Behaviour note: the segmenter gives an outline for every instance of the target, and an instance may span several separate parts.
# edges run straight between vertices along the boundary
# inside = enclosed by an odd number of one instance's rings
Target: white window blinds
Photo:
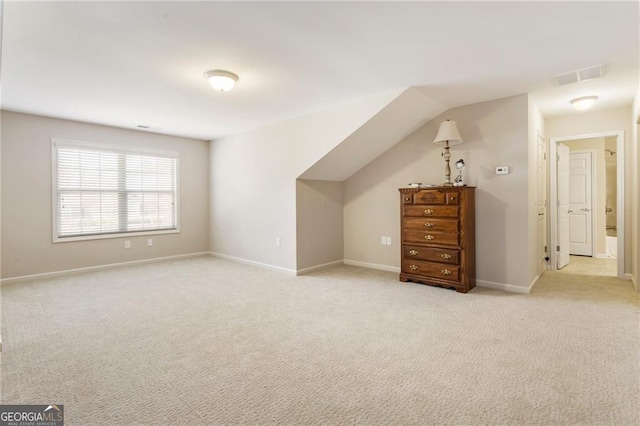
[[[110,147],[79,142],[53,141],[54,164],[54,203],[55,221],[54,240],[85,236],[96,236],[100,238],[112,234],[139,232],[177,230],[177,178],[178,160],[177,155],[126,151],[119,147]]]

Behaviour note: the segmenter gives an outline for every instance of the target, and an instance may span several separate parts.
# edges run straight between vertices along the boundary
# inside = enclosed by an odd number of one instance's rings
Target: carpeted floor
[[[617,277],[617,259],[609,258],[596,258],[584,256],[571,255],[569,264],[557,272],[575,275],[587,275],[608,276]]]
[[[478,288],[467,294],[416,284],[398,282],[396,274],[342,265],[297,278],[213,258],[204,257],[2,286],[1,403],[65,404],[66,425],[145,424],[431,424],[640,425],[640,326],[640,299],[630,282],[613,278],[547,272],[530,296]]]

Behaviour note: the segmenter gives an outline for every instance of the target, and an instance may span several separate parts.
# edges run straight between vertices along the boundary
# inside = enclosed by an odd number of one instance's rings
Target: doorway
[[[552,270],[558,270],[577,257],[570,255],[571,249],[567,230],[569,226],[569,215],[574,208],[570,208],[571,201],[581,201],[576,199],[570,201],[568,192],[567,175],[564,179],[560,174],[562,170],[557,160],[565,151],[562,146],[573,146],[575,152],[580,149],[593,147],[593,140],[599,139],[598,148],[591,154],[597,157],[597,168],[594,161],[592,185],[596,184],[595,174],[599,174],[600,183],[597,191],[592,191],[597,201],[599,196],[599,202],[593,204],[593,208],[581,205],[577,206],[579,214],[573,224],[582,232],[586,232],[589,223],[586,208],[592,212],[592,225],[591,257],[579,260],[583,263],[593,259],[605,259],[616,264],[616,276],[624,279],[624,139],[622,130],[607,132],[558,138],[551,138],[550,143],[550,214],[550,265]],[[615,157],[609,153],[609,162],[615,161],[615,212],[611,199],[605,194],[605,164],[607,149],[615,153]],[[606,228],[609,227],[609,234],[612,234],[610,226],[615,226],[615,239],[606,236]],[[576,176],[574,182],[585,184],[587,176]],[[591,141],[591,146],[584,141]],[[584,250],[581,254],[588,256]],[[610,219],[611,214],[616,219]],[[615,248],[610,247],[615,243]],[[568,173],[565,169],[564,174]]]

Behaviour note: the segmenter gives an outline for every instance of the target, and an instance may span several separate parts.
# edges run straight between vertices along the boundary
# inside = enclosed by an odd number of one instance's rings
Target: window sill
[[[103,234],[68,237],[60,237],[54,236],[52,241],[54,244],[59,243],[73,242],[95,240],[118,238],[131,238],[139,236],[143,236],[180,233],[180,228],[177,229],[149,231],[141,231],[107,234]]]

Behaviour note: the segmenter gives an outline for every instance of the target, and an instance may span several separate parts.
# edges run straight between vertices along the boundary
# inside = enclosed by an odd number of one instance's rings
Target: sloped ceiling
[[[447,107],[429,97],[422,88],[409,88],[394,99],[385,107],[307,170],[298,177],[302,179],[343,181],[366,165],[431,119],[445,111]]]

